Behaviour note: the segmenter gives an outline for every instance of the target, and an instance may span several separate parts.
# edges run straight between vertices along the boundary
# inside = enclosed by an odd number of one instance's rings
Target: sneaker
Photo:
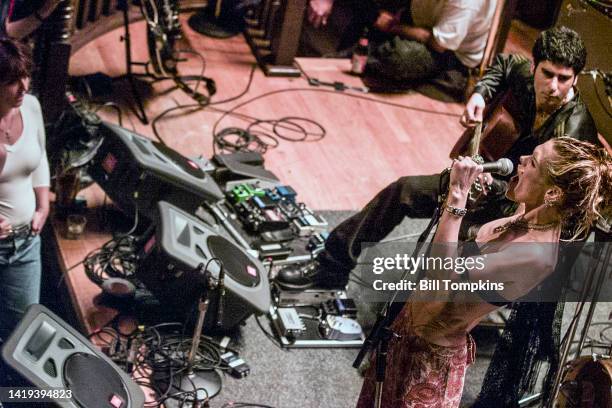
[[[314,285],[314,278],[320,273],[320,264],[317,260],[313,260],[303,263],[290,265],[283,268],[279,271],[275,279],[277,284],[284,289],[298,289],[298,290],[310,288]]]

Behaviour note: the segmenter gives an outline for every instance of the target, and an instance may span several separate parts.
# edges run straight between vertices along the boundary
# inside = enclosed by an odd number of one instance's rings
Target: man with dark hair
[[[547,60],[555,64],[570,67],[576,72],[580,72],[585,65],[587,54],[586,50],[578,34],[574,31],[563,27],[544,32],[535,43],[532,52],[535,65]]]
[[[516,97],[518,110],[515,119],[519,127],[518,137],[505,156],[512,160],[516,169],[519,156],[530,154],[536,146],[554,137],[568,136],[598,144],[597,133],[593,120],[575,88],[577,76],[584,67],[586,56],[584,44],[577,33],[564,27],[547,30],[540,35],[533,49],[534,62],[530,63],[527,59],[514,55],[498,57],[477,85],[466,106],[461,122],[467,128],[482,120],[483,111],[487,103],[509,90]],[[322,287],[344,287],[348,282],[349,273],[355,266],[363,243],[380,241],[387,235],[406,217],[418,218],[431,217],[437,204],[440,175],[402,177],[378,193],[360,212],[346,220],[333,230],[326,243],[325,250],[311,262],[282,269],[276,279],[282,287],[295,289],[306,288],[314,285]],[[514,206],[501,194],[489,194],[481,200],[478,207],[469,211],[463,222],[465,231],[471,225],[479,225],[514,212]]]
[[[515,163],[521,155],[529,154],[536,146],[551,138],[566,135],[598,144],[595,125],[585,105],[577,93],[575,87],[577,76],[582,70],[586,62],[586,50],[580,37],[575,31],[563,27],[546,30],[537,39],[532,50],[534,61],[530,64],[527,59],[516,55],[498,56],[476,87],[466,106],[461,122],[466,127],[472,126],[481,121],[486,103],[509,90],[517,101],[513,105],[521,108],[515,113],[515,119],[521,127],[521,135],[505,156]]]

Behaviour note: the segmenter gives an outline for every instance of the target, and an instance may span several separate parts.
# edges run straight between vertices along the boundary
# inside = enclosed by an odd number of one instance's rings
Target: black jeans
[[[317,259],[321,264],[322,268],[316,279],[317,286],[339,288],[347,285],[350,272],[356,265],[363,243],[380,242],[406,217],[417,218],[427,218],[432,216],[437,204],[440,180],[440,175],[427,175],[425,176],[408,176],[400,178],[382,190],[359,212],[338,225],[330,234],[326,242],[325,250],[318,255]],[[515,208],[513,203],[501,196],[495,196],[482,201],[467,213],[462,224],[462,235],[465,235],[470,226],[481,225],[494,219],[509,215]]]

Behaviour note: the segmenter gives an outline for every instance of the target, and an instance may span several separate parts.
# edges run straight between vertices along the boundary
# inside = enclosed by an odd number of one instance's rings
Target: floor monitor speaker
[[[266,271],[260,261],[250,255],[219,230],[216,230],[173,205],[163,201],[158,204],[159,220],[156,230],[146,242],[139,256],[140,261],[136,276],[157,296],[164,307],[180,317],[195,313],[198,300],[205,292],[207,284],[206,279],[199,266],[208,264],[208,270],[214,279],[219,279],[220,265],[214,258],[222,262],[225,273],[224,283],[225,293],[223,299],[219,301],[219,290],[210,290],[206,295],[210,301],[204,327],[208,329],[214,328],[218,325],[222,329],[231,329],[254,313],[264,314],[269,312],[271,302],[269,282]],[[221,302],[222,314],[220,321],[218,307]]]
[[[190,211],[194,210],[204,201],[215,202],[224,198],[223,193],[207,171],[213,168],[211,164],[204,160],[190,160],[176,151],[166,146],[111,123],[103,122],[99,130],[104,140],[90,164],[88,170],[90,175],[119,207],[129,215],[133,215],[137,206],[140,213],[149,216],[156,214],[157,201],[165,200]]]
[[[144,403],[144,394],[140,387],[112,361],[85,338],[56,315],[41,305],[31,305],[19,324],[2,347],[2,358],[11,368],[35,386],[42,389],[51,388],[60,389],[67,392],[58,394],[56,399],[51,398],[56,405],[65,408],[141,408]]]

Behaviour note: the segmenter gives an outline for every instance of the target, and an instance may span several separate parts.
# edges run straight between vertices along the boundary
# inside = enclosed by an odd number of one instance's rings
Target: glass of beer
[[[74,240],[79,239],[83,235],[87,221],[86,217],[84,215],[76,214],[72,214],[67,216],[66,223],[66,238]]]

